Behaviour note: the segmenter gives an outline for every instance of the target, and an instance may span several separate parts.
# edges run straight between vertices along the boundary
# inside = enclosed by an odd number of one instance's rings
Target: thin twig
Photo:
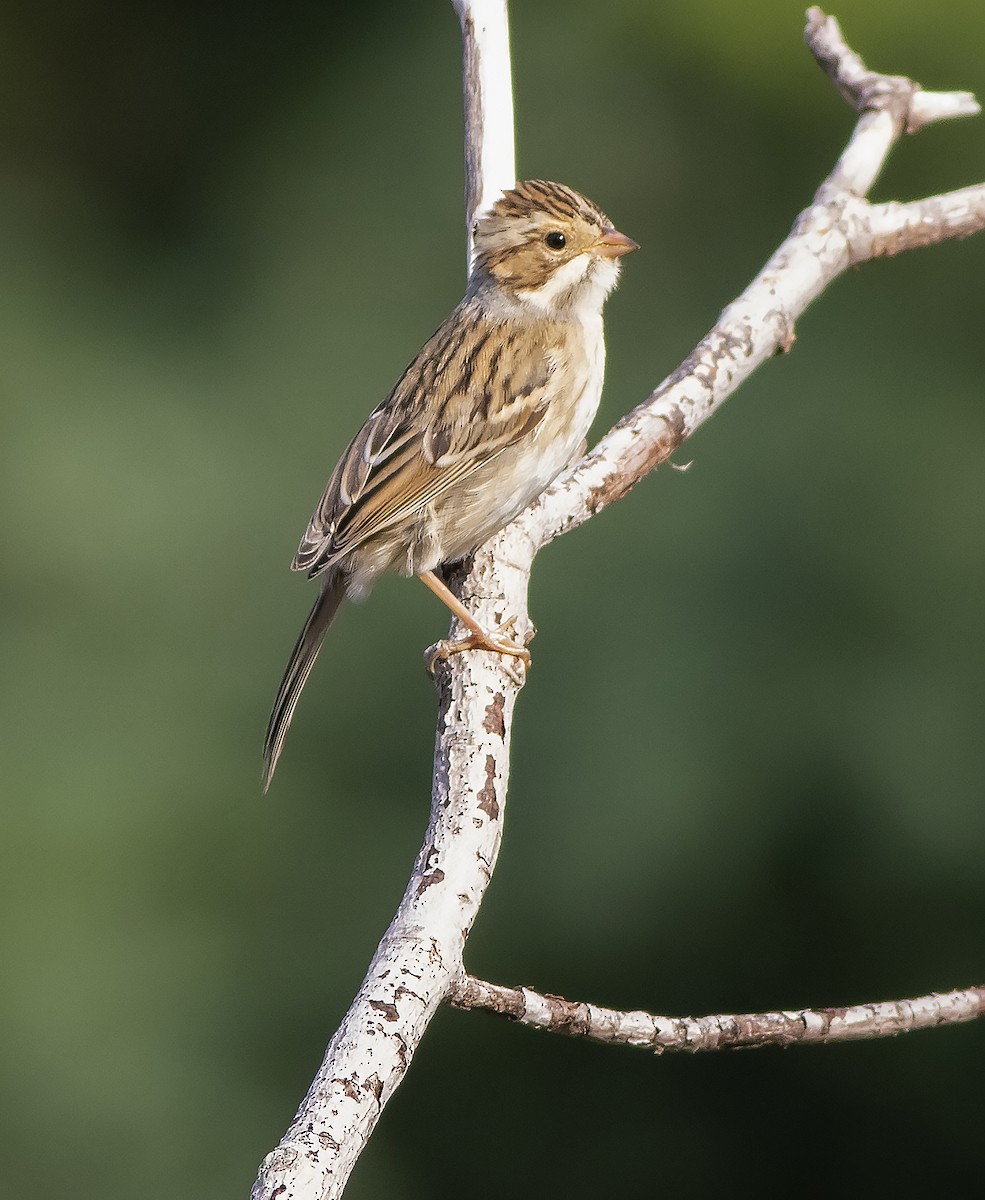
[[[468,976],[450,1000],[458,1008],[485,1010],[536,1029],[611,1044],[629,1045],[661,1054],[667,1052],[693,1052],[774,1045],[818,1044],[887,1037],[912,1031],[974,1020],[985,1015],[985,985],[902,1000],[834,1008],[789,1010],[750,1014],[725,1014],[700,1017],[665,1017],[641,1011],[623,1011],[566,999],[525,988],[508,988]]]

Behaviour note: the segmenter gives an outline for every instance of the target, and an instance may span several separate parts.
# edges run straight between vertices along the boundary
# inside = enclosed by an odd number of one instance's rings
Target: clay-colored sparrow
[[[473,633],[467,641],[444,646],[444,654],[474,647],[529,659],[526,649],[484,630],[434,572],[438,566],[463,558],[510,522],[550,484],[580,448],[598,407],[604,373],[603,303],[617,281],[621,256],[637,248],[594,204],[564,185],[533,180],[507,191],[475,225],[474,264],[465,296],[416,357],[385,401],[370,415],[336,467],[298,549],[293,568],[321,578],[321,590],[294,649],[271,714],[264,747],[264,786],[269,785],[299,696],[341,600],[366,598],[379,574],[388,570],[420,576]]]

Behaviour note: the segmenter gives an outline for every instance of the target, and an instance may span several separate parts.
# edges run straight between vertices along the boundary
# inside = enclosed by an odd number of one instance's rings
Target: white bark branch
[[[813,1044],[873,1039],[973,1020],[985,1015],[985,985],[909,999],[836,1008],[788,1010],[751,1014],[723,1014],[696,1018],[660,1016],[642,1011],[623,1011],[542,994],[531,989],[503,987],[468,976],[450,1000],[457,1008],[485,1010],[539,1030],[611,1044],[630,1045],[660,1054],[673,1051],[693,1052],[774,1045]]]
[[[333,1200],[339,1196],[386,1103],[403,1076],[433,1014],[464,976],[463,948],[498,856],[508,775],[512,712],[518,690],[513,664],[486,653],[456,655],[441,676],[430,824],[400,906],[289,1130],[261,1166],[252,1200]],[[462,24],[465,71],[466,211],[470,245],[474,213],[514,183],[512,102],[506,0],[454,0]],[[488,627],[498,628],[505,620],[495,582],[488,586]],[[472,592],[483,587],[490,560],[478,558],[470,580]],[[512,567],[511,590],[525,589],[527,574]],[[500,578],[510,579],[511,567],[499,563]]]
[[[756,367],[793,344],[795,323],[808,304],[850,265],[985,229],[985,185],[908,204],[869,205],[865,198],[892,147],[905,130],[978,110],[968,93],[927,93],[908,80],[871,73],[845,44],[837,24],[813,8],[808,15],[807,45],[861,116],[847,148],[783,244],[692,353],[643,403],[621,420],[581,462],[563,475],[522,517],[476,554],[468,574],[454,580],[467,604],[488,628],[514,622],[516,637],[528,634],[527,590],[530,568],[537,549],[619,498],[701,426]],[[441,667],[431,821],[403,900],[286,1136],[261,1165],[253,1200],[320,1200],[338,1197],[388,1098],[400,1082],[431,1017],[442,1001],[467,994],[462,950],[496,862],[505,808],[512,712],[522,679],[522,666],[486,652],[456,655]],[[514,180],[511,100],[505,0],[453,0],[463,27],[466,106],[467,220]],[[861,1036],[875,1036],[894,1020],[912,1023],[924,1012],[941,1012],[946,996],[864,1010],[805,1010],[805,1014],[763,1014],[761,1018],[704,1018],[709,1022],[754,1021],[787,1029],[809,1022],[809,1013],[842,1012],[826,1022]],[[728,1031],[716,1030],[708,1043],[726,1044]],[[701,1029],[688,1027],[688,1037],[700,1041]],[[596,1015],[610,1011],[581,1005]]]
[[[853,106],[863,110],[845,151],[785,240],[746,290],[724,310],[713,328],[685,361],[636,408],[618,423],[579,464],[565,474],[501,537],[509,537],[518,524],[520,541],[541,546],[577,526],[627,492],[701,426],[756,367],[793,346],[795,323],[811,302],[850,266],[985,230],[985,184],[907,204],[870,205],[865,199],[890,151],[905,130],[927,124],[933,111],[935,120],[979,113],[979,105],[968,92],[928,93],[907,79],[870,72],[845,44],[838,23],[815,7],[808,11],[806,42],[817,60]]]
[[[868,207],[867,220],[857,231],[853,240],[853,261],[865,261],[872,258],[884,257],[934,244],[946,238],[969,236],[985,228],[985,184],[904,204],[892,202]]]
[[[980,107],[973,95],[966,91],[944,93],[926,92],[915,82],[905,77],[884,75],[869,70],[858,55],[846,44],[837,20],[824,14],[819,7],[808,9],[805,40],[818,63],[848,102],[860,113],[871,111],[889,111],[896,120],[896,135],[905,130],[912,133],[935,121],[980,113]]]
[[[506,0],[451,0],[462,26],[463,46],[463,84],[465,119],[465,209],[467,236],[467,262],[471,270],[473,248],[472,231],[476,215],[489,207],[502,191],[512,187],[516,179],[511,71]]]

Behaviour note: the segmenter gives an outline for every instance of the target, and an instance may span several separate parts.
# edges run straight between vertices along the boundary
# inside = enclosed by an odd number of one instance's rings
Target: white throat
[[[618,281],[619,267],[616,260],[590,257],[586,251],[557,269],[540,288],[517,290],[515,294],[523,304],[532,306],[545,315],[587,321],[598,318],[605,300]]]

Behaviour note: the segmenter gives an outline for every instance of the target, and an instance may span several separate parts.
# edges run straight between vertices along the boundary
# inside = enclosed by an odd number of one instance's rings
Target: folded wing
[[[488,320],[465,301],[430,339],[389,396],[369,417],[338,463],[301,541],[293,566],[315,577],[369,539],[422,513],[433,501],[480,466],[533,431],[546,414],[555,359],[548,327],[531,331]]]

